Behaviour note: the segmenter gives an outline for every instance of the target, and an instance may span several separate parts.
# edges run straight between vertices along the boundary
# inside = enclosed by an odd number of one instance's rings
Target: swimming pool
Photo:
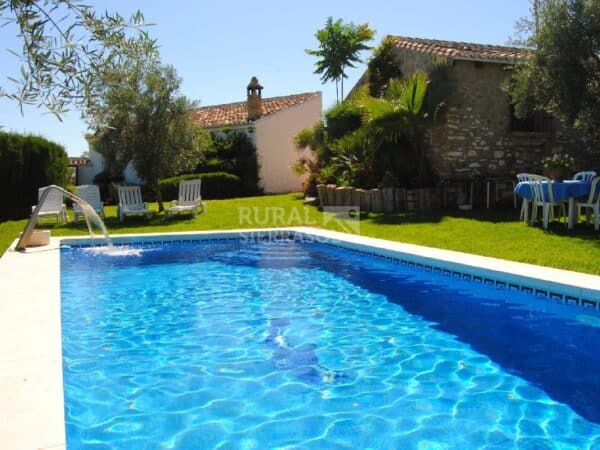
[[[68,447],[92,445],[120,448],[260,448],[274,447],[323,448],[502,448],[584,448],[600,444],[600,313],[536,298],[530,294],[411,267],[334,246],[295,240],[259,241],[223,240],[185,243],[145,244],[113,257],[87,248],[63,248],[61,254],[63,365]]]

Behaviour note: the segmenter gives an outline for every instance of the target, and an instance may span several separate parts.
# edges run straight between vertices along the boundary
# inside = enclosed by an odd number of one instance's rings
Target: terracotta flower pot
[[[554,181],[560,182],[564,180],[566,176],[566,168],[564,167],[554,167],[548,169],[548,173],[551,179]]]

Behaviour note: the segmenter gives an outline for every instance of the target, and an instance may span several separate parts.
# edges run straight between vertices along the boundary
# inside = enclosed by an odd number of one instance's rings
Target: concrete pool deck
[[[52,239],[49,246],[29,249],[22,253],[8,250],[0,260],[0,327],[2,334],[0,341],[0,413],[3,418],[0,422],[0,434],[4,448],[17,449],[54,449],[65,448],[65,431],[62,366],[60,291],[60,244],[84,244],[90,240],[84,237],[62,237]],[[112,236],[116,243],[135,242],[177,241],[195,239],[249,238],[289,233],[315,240],[386,257],[426,270],[442,270],[450,275],[462,277],[467,274],[481,282],[491,281],[509,286],[524,286],[534,294],[546,293],[546,298],[539,301],[550,301],[552,294],[562,295],[562,301],[577,300],[578,305],[600,307],[600,276],[591,275],[480,256],[305,227],[292,228],[120,235]]]

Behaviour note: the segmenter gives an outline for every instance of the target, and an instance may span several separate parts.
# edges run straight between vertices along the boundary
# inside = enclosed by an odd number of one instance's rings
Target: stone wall
[[[575,157],[579,168],[584,169],[595,168],[596,161],[592,161],[589,151],[575,138],[575,134],[562,129],[555,123],[554,132],[511,132],[510,98],[501,88],[510,75],[509,67],[501,64],[458,60],[451,62],[450,79],[453,90],[446,109],[438,118],[438,124],[426,134],[426,148],[434,168],[442,177],[507,176],[522,172],[542,173],[543,169],[541,161],[547,155],[558,152],[567,152]],[[417,70],[428,71],[439,57],[404,49],[396,49],[396,56],[405,77]]]

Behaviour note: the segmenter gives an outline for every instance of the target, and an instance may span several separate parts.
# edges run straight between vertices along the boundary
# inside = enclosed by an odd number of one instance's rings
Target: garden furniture
[[[589,222],[590,220],[590,209],[594,219],[594,230],[599,232],[600,228],[600,176],[593,179],[588,197],[586,200],[581,202],[577,201],[576,204],[577,216],[577,220],[580,216],[582,207],[586,209],[586,221]]]
[[[573,180],[591,181],[592,180],[596,177],[596,172],[594,171],[580,171],[582,172],[578,172],[573,176]]]
[[[149,220],[153,213],[149,210],[148,203],[143,202],[140,186],[118,186],[118,195],[119,199],[118,212],[119,219],[122,223],[127,215],[145,215]]]
[[[561,213],[561,217],[566,217],[565,205],[565,201],[556,201],[554,198],[552,186],[548,181],[540,180],[539,179],[530,181],[533,194],[531,221],[532,225],[536,221],[538,209],[541,207],[543,211],[543,228],[547,229],[549,220],[553,220],[554,216],[554,208],[558,206]]]
[[[105,218],[104,209],[104,205],[101,200],[99,187],[96,185],[80,185],[76,187],[75,195],[88,203],[101,218]],[[76,203],[73,204],[74,219],[76,223],[80,217],[85,217],[84,213],[80,205]]]
[[[573,228],[576,221],[576,216],[575,199],[589,195],[592,183],[590,181],[574,180],[566,180],[561,182],[541,181],[543,187],[542,194],[545,200],[550,200],[549,195],[550,189],[552,192],[552,200],[557,203],[568,201],[568,220],[567,225],[569,229]],[[534,193],[532,187],[533,181],[525,181],[517,184],[515,188],[516,194],[529,201],[534,200]]]
[[[178,200],[171,201],[171,206],[166,211],[166,215],[168,216],[172,214],[179,214],[185,212],[191,212],[194,218],[196,217],[199,209],[203,212],[205,211],[205,204],[202,200],[201,195],[201,179],[197,179],[193,180],[187,180],[180,182]]]
[[[41,209],[38,213],[37,220],[37,224],[49,218],[55,218],[57,223],[67,223],[67,213],[66,206],[63,201],[63,195],[59,190],[51,189],[48,193],[43,204],[41,205]],[[38,200],[40,199],[44,191],[47,187],[38,188]],[[32,214],[36,206],[38,205],[34,205],[32,208]]]

